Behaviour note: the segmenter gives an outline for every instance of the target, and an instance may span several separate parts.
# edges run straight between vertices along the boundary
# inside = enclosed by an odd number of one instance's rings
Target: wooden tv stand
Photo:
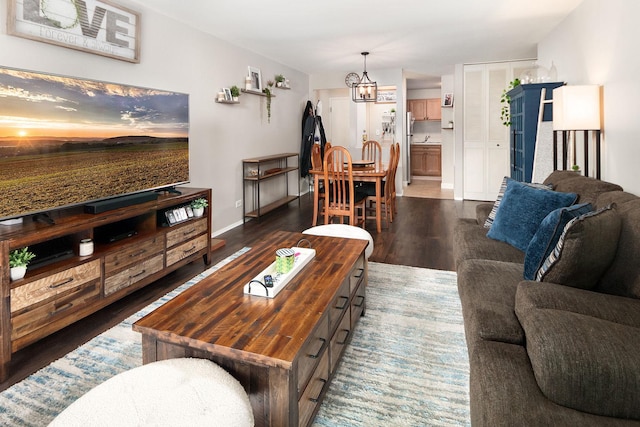
[[[0,290],[1,294],[0,315],[0,381],[7,379],[9,363],[13,353],[95,312],[177,269],[202,257],[206,265],[211,262],[211,216],[209,208],[205,209],[205,215],[198,218],[192,217],[169,226],[164,211],[189,205],[192,200],[205,197],[211,206],[211,189],[177,187],[181,194],[164,192],[155,200],[96,214],[84,213],[82,206],[49,213],[55,224],[31,220],[28,216],[21,225],[0,226]],[[35,268],[29,267],[24,279],[10,281],[9,251],[25,247],[50,247],[56,250],[66,247],[73,250],[69,257]],[[94,253],[88,256],[79,256],[79,244],[82,239],[94,239]],[[119,229],[131,236],[110,242],[108,236],[118,234]]]

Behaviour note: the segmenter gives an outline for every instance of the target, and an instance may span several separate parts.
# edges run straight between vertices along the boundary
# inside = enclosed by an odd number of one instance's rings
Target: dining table
[[[376,190],[376,222],[377,232],[382,232],[381,209],[383,196],[382,183],[387,174],[387,165],[380,163],[369,164],[369,162],[364,162],[360,166],[357,160],[352,163],[352,174],[355,182],[374,182]],[[314,176],[314,203],[313,226],[317,226],[317,221],[319,201],[319,182],[324,180],[324,170],[311,168],[308,173]]]

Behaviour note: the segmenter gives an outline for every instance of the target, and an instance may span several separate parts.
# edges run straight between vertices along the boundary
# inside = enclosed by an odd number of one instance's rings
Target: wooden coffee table
[[[278,232],[223,268],[193,286],[135,323],[132,329],[142,333],[143,363],[179,357],[193,357],[210,359],[229,371],[245,387],[252,405],[256,426],[303,426],[310,425],[334,375],[339,361],[360,316],[364,314],[367,277],[367,262],[363,254],[368,241]],[[243,286],[274,261],[276,249],[296,246],[301,239],[307,239],[316,251],[316,257],[273,299],[243,294]]]

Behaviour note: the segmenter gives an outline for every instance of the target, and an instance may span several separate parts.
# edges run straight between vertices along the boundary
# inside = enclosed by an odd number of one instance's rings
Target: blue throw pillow
[[[588,203],[583,203],[557,209],[551,212],[544,218],[535,234],[527,247],[524,262],[524,279],[529,280],[535,280],[536,274],[544,262],[556,246],[561,235],[567,223],[572,219],[580,216],[591,211],[593,207]]]
[[[577,194],[552,191],[538,188],[534,188],[509,178],[505,193],[497,212],[493,223],[487,234],[490,238],[505,242],[525,252],[540,224],[547,214],[556,209],[572,205],[577,200]]]
[[[507,187],[508,180],[512,179],[506,176],[503,179],[503,180],[497,196],[491,211],[485,221],[484,226],[486,228],[490,228],[493,223],[496,214]],[[553,190],[552,184],[528,183],[522,183],[531,187],[547,189]]]

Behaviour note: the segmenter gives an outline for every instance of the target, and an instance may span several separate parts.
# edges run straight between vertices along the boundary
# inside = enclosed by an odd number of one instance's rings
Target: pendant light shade
[[[359,83],[352,85],[352,100],[355,102],[376,102],[377,98],[377,83],[369,79],[366,69],[366,57],[370,52],[362,52],[364,59],[364,71]]]

